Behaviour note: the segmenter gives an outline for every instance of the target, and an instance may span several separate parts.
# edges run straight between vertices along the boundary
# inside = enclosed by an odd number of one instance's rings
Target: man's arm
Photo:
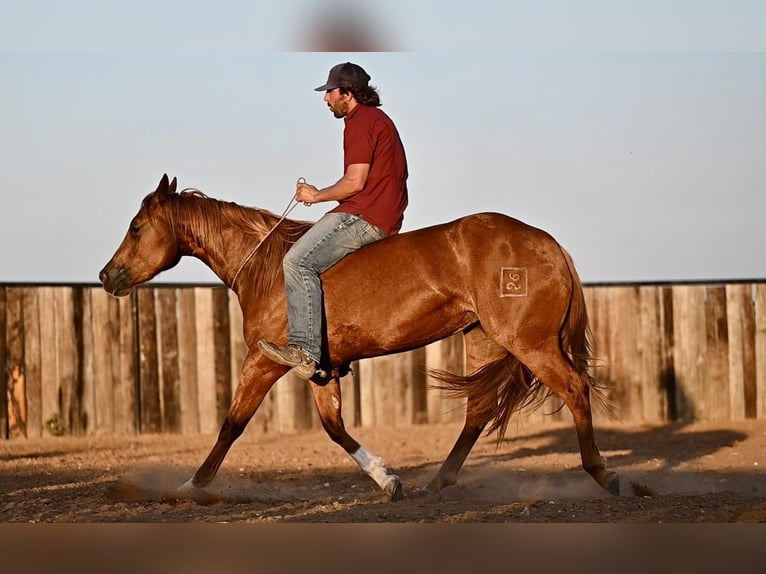
[[[369,172],[370,164],[362,163],[348,165],[346,171],[342,178],[332,185],[320,190],[311,184],[301,183],[297,185],[296,200],[310,205],[315,203],[327,201],[339,201],[347,198],[355,194],[363,189],[366,183]]]

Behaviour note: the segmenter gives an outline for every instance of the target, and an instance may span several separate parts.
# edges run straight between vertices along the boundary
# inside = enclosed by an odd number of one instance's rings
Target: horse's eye
[[[132,224],[129,229],[129,231],[132,235],[136,235],[138,234],[140,230],[140,226],[136,224]]]

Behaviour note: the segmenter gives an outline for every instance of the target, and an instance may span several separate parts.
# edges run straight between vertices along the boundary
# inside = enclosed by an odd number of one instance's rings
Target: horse
[[[461,467],[481,434],[495,432],[502,441],[511,414],[555,394],[572,414],[584,470],[605,490],[619,496],[619,475],[608,469],[594,438],[590,395],[604,399],[604,390],[589,372],[592,359],[588,318],[581,282],[569,254],[548,233],[500,213],[475,213],[450,222],[389,236],[346,256],[323,274],[325,330],[320,368],[309,384],[324,430],[394,502],[405,497],[400,478],[347,432],[341,414],[340,377],[346,374],[352,361],[411,350],[462,332],[465,340],[465,375],[433,370],[429,373],[449,395],[466,399],[465,421],[457,440],[433,479],[417,491],[440,496],[443,488],[455,484]],[[191,478],[178,488],[182,493],[202,492],[213,481],[223,460],[261,404],[272,385],[290,370],[262,355],[257,344],[260,338],[286,344],[287,324],[282,258],[289,248],[313,223],[280,217],[271,212],[211,198],[198,190],[177,191],[177,180],[164,174],[155,190],[144,198],[115,254],[98,274],[105,291],[118,297],[177,264],[184,255],[199,258],[237,295],[243,315],[244,339],[248,349],[231,404],[212,449]]]

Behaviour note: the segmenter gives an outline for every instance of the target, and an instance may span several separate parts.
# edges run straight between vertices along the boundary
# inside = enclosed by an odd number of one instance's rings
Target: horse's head
[[[99,277],[106,291],[119,297],[129,294],[132,287],[149,280],[162,271],[172,267],[177,264],[181,256],[168,206],[171,197],[176,191],[176,178],[170,182],[165,174],[154,192],[145,197],[139,211],[131,221],[129,228],[122,242],[111,259],[101,271]]]

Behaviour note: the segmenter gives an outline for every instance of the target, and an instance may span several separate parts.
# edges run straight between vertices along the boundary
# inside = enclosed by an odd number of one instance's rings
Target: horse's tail
[[[473,373],[463,376],[436,369],[429,369],[429,375],[440,382],[433,386],[441,391],[449,398],[467,398],[471,405],[472,411],[488,422],[485,435],[497,431],[497,444],[502,441],[512,414],[529,406],[534,409],[542,405],[551,392],[530,370],[511,353],[491,363],[485,365]]]
[[[577,372],[588,377],[588,381],[594,381],[589,372],[589,368],[592,362],[592,353],[591,334],[582,284],[569,254],[562,246],[561,250],[569,270],[572,283],[572,290],[569,308],[560,332],[560,341],[562,350]]]
[[[592,336],[582,284],[569,253],[561,246],[562,252],[569,270],[572,283],[572,290],[569,309],[560,331],[560,342],[563,354],[570,362],[578,374],[587,384],[591,390],[593,395],[602,407],[614,417],[613,407],[606,396],[605,387],[599,383],[591,373],[590,369],[594,362],[592,351]]]

